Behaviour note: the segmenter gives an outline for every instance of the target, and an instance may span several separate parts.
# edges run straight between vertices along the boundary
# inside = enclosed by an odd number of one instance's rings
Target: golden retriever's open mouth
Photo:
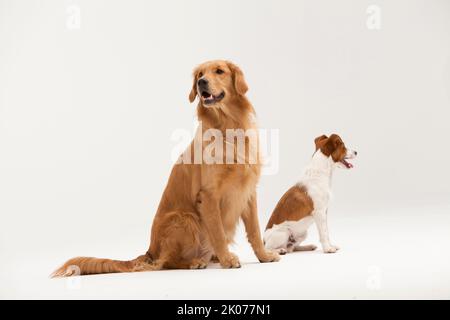
[[[214,95],[205,90],[201,92],[201,98],[204,104],[206,105],[210,105],[220,101],[224,98],[225,94],[224,92],[220,93],[218,96],[214,96]]]

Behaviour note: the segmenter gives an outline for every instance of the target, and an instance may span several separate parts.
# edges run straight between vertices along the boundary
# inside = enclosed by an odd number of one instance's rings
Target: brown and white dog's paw
[[[323,248],[323,252],[326,253],[336,253],[339,249],[339,247],[338,246],[330,245],[331,246],[327,246]]]
[[[222,267],[225,268],[240,268],[241,266],[239,259],[236,255],[230,252],[223,257],[219,258],[219,261]]]
[[[272,262],[276,262],[280,260],[280,255],[277,253],[278,252],[265,250],[260,254],[257,256],[259,260],[261,263]],[[281,254],[283,254],[282,252]]]
[[[294,251],[313,251],[317,249],[317,246],[312,244],[308,245],[299,246],[301,245],[299,245],[294,247]]]

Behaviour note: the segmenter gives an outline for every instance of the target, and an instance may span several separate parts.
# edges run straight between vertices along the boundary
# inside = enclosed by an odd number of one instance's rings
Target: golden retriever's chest
[[[228,218],[232,221],[238,220],[244,210],[248,209],[249,202],[253,194],[253,189],[249,187],[242,188],[230,188],[224,191],[220,203],[223,218]]]
[[[242,166],[242,168],[238,168],[223,181],[220,204],[222,220],[227,237],[231,243],[234,236],[235,230],[241,216],[249,207],[250,201],[255,194],[255,190],[259,175],[259,169],[257,170]]]
[[[259,179],[260,171],[260,165],[238,165],[228,165],[223,167],[219,174],[219,179],[220,187],[219,187],[222,192],[221,197],[226,198],[230,198],[230,200],[248,199],[249,195],[253,194]]]

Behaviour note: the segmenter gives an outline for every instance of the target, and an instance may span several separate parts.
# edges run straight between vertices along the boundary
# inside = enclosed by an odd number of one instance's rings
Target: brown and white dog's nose
[[[207,86],[208,85],[208,81],[202,78],[198,80],[198,85],[199,87],[203,87],[203,88]]]

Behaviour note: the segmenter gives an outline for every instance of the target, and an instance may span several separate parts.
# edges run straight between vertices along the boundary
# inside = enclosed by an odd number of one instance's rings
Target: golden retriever
[[[151,232],[150,246],[147,253],[133,260],[127,261],[81,257],[71,259],[53,273],[52,276],[63,276],[121,272],[145,271],[167,269],[198,269],[205,268],[211,260],[217,260],[223,268],[240,268],[239,258],[229,251],[228,246],[233,240],[237,224],[241,218],[244,224],[248,239],[256,255],[260,262],[271,262],[280,260],[278,254],[265,249],[261,237],[257,213],[256,185],[259,179],[261,166],[257,152],[257,161],[251,161],[248,143],[250,139],[246,136],[244,149],[235,147],[229,148],[230,143],[229,139],[220,142],[222,147],[232,151],[234,162],[225,161],[212,163],[196,162],[195,146],[206,132],[222,133],[225,137],[229,130],[240,130],[257,129],[254,120],[254,109],[245,95],[248,89],[242,70],[231,62],[219,60],[203,63],[193,71],[193,84],[189,97],[191,104],[198,97],[197,115],[202,125],[200,131],[180,158],[181,162],[174,165],[155,216]],[[224,159],[231,154],[220,155],[216,149],[214,157]],[[201,152],[211,146],[200,141]]]

